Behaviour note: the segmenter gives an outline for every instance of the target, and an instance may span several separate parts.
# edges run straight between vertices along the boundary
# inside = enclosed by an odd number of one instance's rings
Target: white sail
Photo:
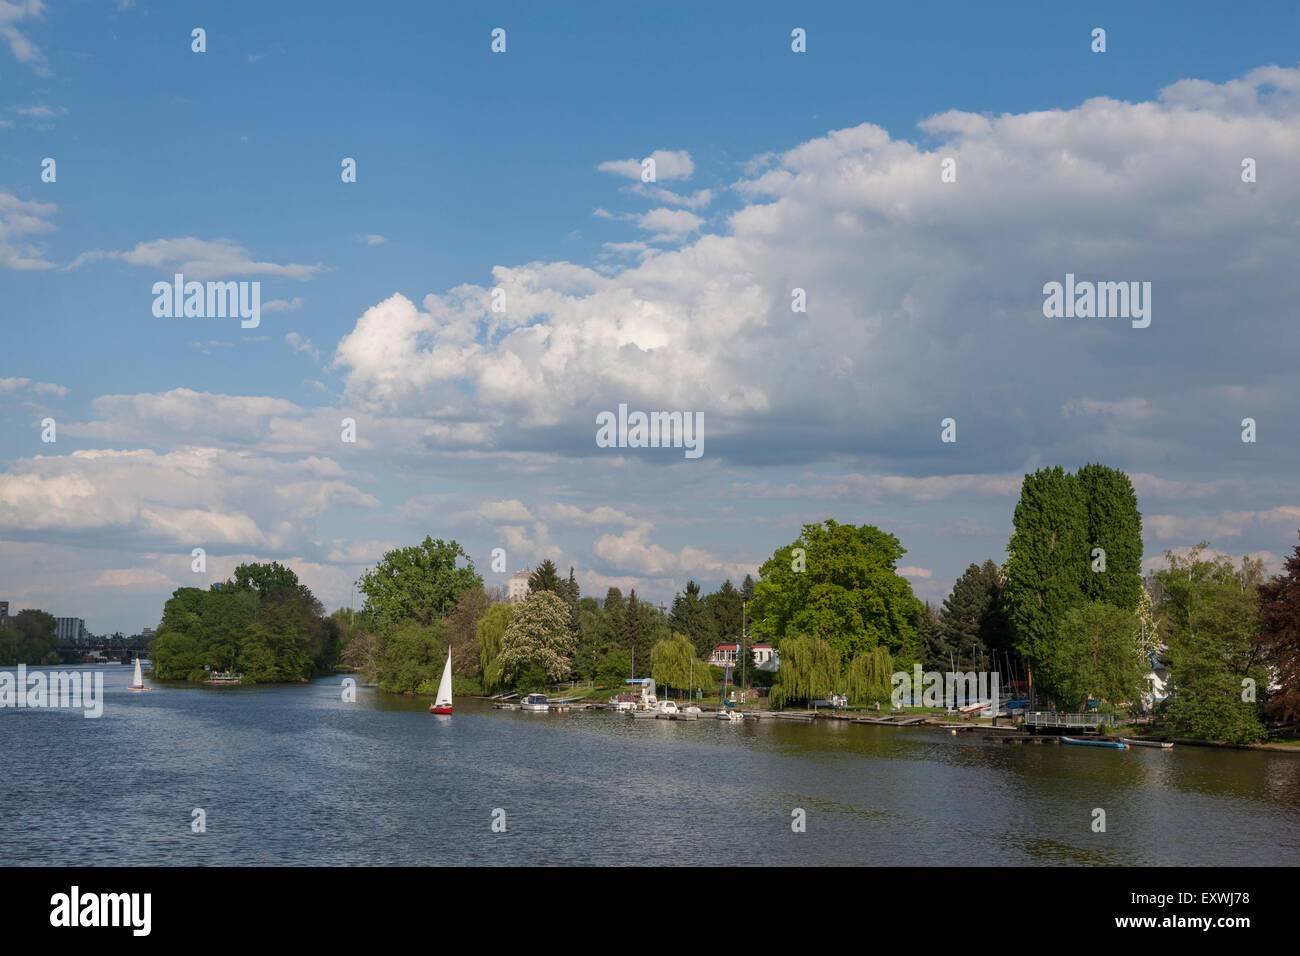
[[[435,707],[448,707],[452,705],[452,674],[451,653],[449,648],[448,656],[435,701]]]
[[[134,688],[143,688],[144,685],[140,660],[137,656],[135,660],[134,673],[133,680],[131,686]]]

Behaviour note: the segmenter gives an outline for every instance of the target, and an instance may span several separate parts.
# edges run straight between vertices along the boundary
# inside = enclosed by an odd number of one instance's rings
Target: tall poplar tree
[[[1016,649],[1030,668],[1031,682],[1037,665],[1055,657],[1055,644],[1059,639],[1059,628],[1068,610],[1084,601],[1084,576],[1088,567],[1088,506],[1079,481],[1059,466],[1040,470],[1025,477],[1013,520],[1014,530],[1008,545],[1005,589],[1007,609]],[[1050,696],[1056,688],[1042,688]]]
[[[1083,579],[1086,599],[1133,611],[1137,610],[1143,594],[1141,563],[1143,554],[1142,525],[1136,495],[1128,475],[1121,471],[1101,464],[1087,464],[1075,474],[1087,503],[1088,547],[1088,572]],[[1104,570],[1098,568],[1100,555],[1095,556],[1093,550],[1099,548],[1104,552]]]

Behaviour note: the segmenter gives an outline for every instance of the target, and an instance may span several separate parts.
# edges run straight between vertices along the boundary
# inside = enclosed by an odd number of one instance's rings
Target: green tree
[[[379,686],[382,691],[400,694],[427,694],[436,692],[445,665],[446,649],[440,620],[426,625],[414,620],[407,620],[381,635],[379,656],[380,664]]]
[[[717,639],[725,642],[738,641],[742,630],[743,600],[741,594],[728,579],[724,581],[718,590],[708,595],[705,602],[712,613],[714,628]]]
[[[408,620],[428,627],[438,622],[454,608],[464,591],[475,587],[482,588],[482,581],[465,551],[454,541],[435,540],[427,536],[420,545],[388,551],[376,568],[365,572],[357,585],[366,596],[365,613],[381,634]],[[463,558],[464,566],[458,564]]]
[[[692,642],[683,634],[674,634],[656,642],[651,651],[651,676],[657,686],[687,691],[711,689],[712,685],[708,665],[697,658]]]
[[[852,704],[860,706],[890,699],[892,691],[893,662],[887,649],[881,645],[870,650],[859,652],[845,668],[844,679],[844,692]]]
[[[1166,567],[1156,573],[1161,597],[1156,616],[1167,642],[1170,698],[1164,718],[1174,730],[1205,739],[1238,743],[1263,739],[1259,702],[1249,699],[1248,687],[1267,688],[1268,674],[1258,653],[1259,605],[1257,589],[1263,578],[1262,562],[1244,557],[1239,568],[1226,558],[1207,556],[1208,544],[1202,542],[1184,557],[1166,552]]]
[[[1030,675],[1055,654],[1060,625],[1067,611],[1084,601],[1084,577],[1088,567],[1088,506],[1078,480],[1058,466],[1025,476],[1013,521],[1014,530],[1007,548],[1009,556],[1006,566],[1005,600],[1016,650],[1030,668]]]
[[[915,653],[917,623],[923,609],[906,579],[896,572],[897,563],[906,552],[896,537],[873,526],[856,526],[829,521],[804,526],[800,538],[779,550],[761,567],[752,612],[751,638],[770,641],[782,648],[782,669],[785,665],[784,642],[788,636],[803,635],[826,640],[841,658],[852,658],[857,652],[881,645],[894,652]]]
[[[952,654],[952,662],[945,661],[943,665],[984,671],[990,669],[989,664],[995,653],[1005,650],[1008,646],[1010,629],[1002,599],[1002,587],[999,568],[989,559],[982,565],[971,564],[956,582],[950,595],[945,599],[940,616],[946,645]]]
[[[927,670],[942,670],[951,666],[953,651],[939,613],[930,603],[925,602],[917,627],[917,640],[920,650],[920,661]]]
[[[612,648],[601,657],[597,666],[596,679],[601,685],[619,688],[625,679],[631,676],[631,665],[630,656],[627,651],[620,648]]]
[[[1136,703],[1144,688],[1144,679],[1149,665],[1142,651],[1139,619],[1134,611],[1101,603],[1086,603],[1071,608],[1061,620],[1059,640],[1055,643],[1052,657],[1043,662],[1040,673],[1048,692],[1064,706],[1084,710],[1090,698],[1116,705]]]
[[[687,581],[685,590],[675,596],[670,615],[670,624],[675,632],[688,636],[698,656],[707,656],[718,642],[718,635],[716,619],[712,609],[707,605],[702,597],[699,585],[694,580]]]
[[[808,703],[836,692],[841,682],[840,655],[829,642],[813,636],[791,636],[781,646],[781,665],[770,696],[775,707],[784,707],[786,703],[797,701]]]
[[[507,603],[493,603],[487,610],[477,625],[477,637],[480,653],[480,661],[482,686],[485,693],[493,693],[503,686],[500,661],[503,638],[513,618],[515,606]]]
[[[1135,492],[1128,475],[1119,470],[1099,464],[1088,464],[1078,470],[1075,476],[1086,502],[1089,571],[1083,578],[1083,590],[1087,599],[1132,611],[1138,608],[1142,592],[1141,564],[1143,555],[1142,524]],[[1104,552],[1104,570],[1100,569],[1100,555],[1094,555],[1093,548]]]
[[[518,682],[519,678],[534,669],[540,670],[552,682],[563,679],[570,672],[575,640],[569,626],[569,609],[562,597],[550,591],[545,590],[534,593],[522,604],[518,606],[501,639],[502,650],[499,658],[502,678],[507,682]]]
[[[529,590],[531,595],[543,591],[547,591],[558,594],[563,597],[563,583],[558,576],[558,571],[551,559],[547,558],[529,575]]]
[[[648,672],[650,665],[650,651],[655,640],[655,621],[652,609],[639,600],[633,588],[623,605],[617,626],[618,644],[629,652],[633,667],[640,673]]]
[[[57,663],[59,658],[56,648],[57,621],[52,615],[40,609],[24,609],[10,619],[6,628],[0,631],[0,664],[17,664],[40,665]]]

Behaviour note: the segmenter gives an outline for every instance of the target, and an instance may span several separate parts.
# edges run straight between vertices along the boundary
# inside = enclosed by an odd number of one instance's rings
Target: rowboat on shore
[[[1168,741],[1143,740],[1128,738],[1122,738],[1123,742],[1131,746],[1154,748],[1165,750],[1173,750],[1174,744]]]
[[[1076,738],[1065,736],[1061,736],[1061,743],[1069,745],[1089,746],[1123,750],[1128,749],[1128,745],[1122,740],[1108,740]]]

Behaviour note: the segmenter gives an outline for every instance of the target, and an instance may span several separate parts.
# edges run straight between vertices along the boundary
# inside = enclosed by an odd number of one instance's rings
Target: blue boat
[[[1086,739],[1062,736],[1060,741],[1064,744],[1107,748],[1114,749],[1125,750],[1129,749],[1127,744],[1121,740],[1115,741]]]

